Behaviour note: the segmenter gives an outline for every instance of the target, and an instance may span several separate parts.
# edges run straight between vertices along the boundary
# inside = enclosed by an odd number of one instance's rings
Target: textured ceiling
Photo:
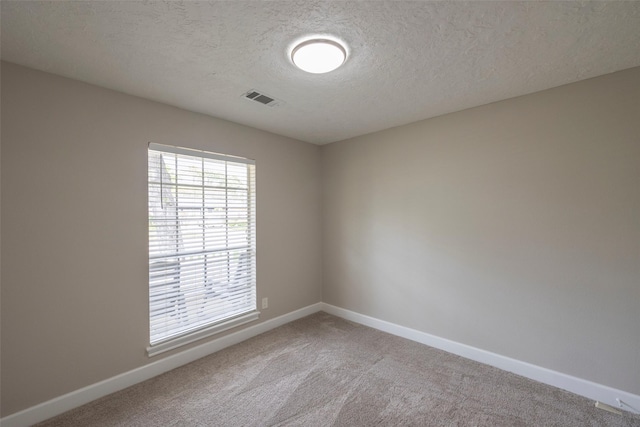
[[[318,144],[327,143],[577,81],[640,65],[640,2],[408,2],[249,1],[183,2],[77,1],[47,2],[1,1],[1,57],[5,60]],[[314,34],[329,34],[340,38],[348,44],[349,57],[344,66],[329,74],[311,75],[294,68],[287,55],[293,41]],[[274,108],[241,98],[248,89],[257,89],[283,102]]]

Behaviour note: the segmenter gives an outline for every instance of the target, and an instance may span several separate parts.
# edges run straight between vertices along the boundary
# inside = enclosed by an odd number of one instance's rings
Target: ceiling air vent
[[[260,92],[255,90],[251,90],[243,94],[243,97],[248,100],[257,102],[271,107],[283,104],[281,101],[275,98],[265,94],[264,92]]]

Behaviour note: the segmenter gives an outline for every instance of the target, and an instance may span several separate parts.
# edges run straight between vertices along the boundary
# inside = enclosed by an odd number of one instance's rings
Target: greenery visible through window
[[[256,310],[255,249],[255,167],[251,160],[154,144],[150,144],[148,155],[149,268],[150,344],[156,344],[215,325]]]

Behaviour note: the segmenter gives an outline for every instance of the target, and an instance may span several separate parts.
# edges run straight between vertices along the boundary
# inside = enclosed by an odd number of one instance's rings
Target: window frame
[[[149,357],[168,351],[256,320],[260,314],[257,308],[256,251],[255,161],[251,159],[180,147],[152,143],[148,143],[147,185],[148,245],[148,305],[149,344],[147,351]],[[159,276],[164,279],[171,275],[167,267],[158,266],[158,256],[151,253],[158,243],[176,242],[174,252],[168,251],[167,259],[178,259],[166,264],[178,264],[178,285],[177,298],[184,297],[184,293],[180,288],[183,279],[179,277],[182,265],[186,260],[185,254],[178,249],[179,243],[183,238],[180,229],[180,225],[176,225],[175,237],[156,231],[152,233],[152,221],[155,220],[154,229],[162,218],[153,215],[152,199],[156,205],[164,200],[163,186],[160,187],[160,194],[152,195],[152,186],[157,187],[158,183],[152,181],[152,153],[165,153],[175,158],[177,163],[179,155],[184,160],[202,160],[202,186],[190,185],[202,189],[201,209],[203,213],[202,231],[203,257],[202,265],[194,270],[202,273],[203,282],[195,281],[192,287],[202,287],[193,292],[204,298],[202,302],[197,302],[204,305],[206,298],[206,276],[208,267],[207,255],[213,250],[227,255],[227,261],[220,264],[227,272],[226,279],[221,286],[230,286],[232,267],[235,275],[242,271],[243,276],[238,298],[244,298],[244,302],[238,304],[242,311],[234,314],[232,309],[228,317],[219,317],[222,312],[216,307],[215,314],[219,318],[209,318],[208,322],[189,320],[194,315],[185,312],[188,320],[180,321],[182,330],[170,332],[164,337],[153,336],[153,321],[161,321],[168,316],[166,312],[154,315],[153,305],[173,298],[166,296],[154,299],[152,295],[152,275],[159,269],[163,274]],[[226,246],[221,249],[206,246],[207,237],[205,214],[209,200],[215,200],[214,194],[206,195],[210,188],[205,183],[205,158],[217,162],[224,162],[224,202],[227,207],[225,214],[226,221],[222,228],[228,237],[231,229],[228,208],[230,197],[228,164],[236,167],[242,165],[247,167],[246,195],[246,214],[241,218],[246,219],[246,246],[242,246],[241,252],[235,253],[235,265],[232,266],[231,255],[235,248],[231,247],[227,238]],[[193,206],[181,205],[176,195],[175,206],[176,224],[182,224],[178,217],[180,210],[194,209]],[[166,184],[177,192],[181,185],[177,174],[176,181]],[[223,302],[221,297],[206,303],[220,306]],[[163,163],[159,172],[161,181],[165,173],[169,174]],[[166,291],[172,284],[165,283],[160,285],[161,293]],[[206,314],[212,317],[215,310],[207,308]],[[176,165],[175,174],[180,172]],[[219,190],[223,187],[215,187]]]

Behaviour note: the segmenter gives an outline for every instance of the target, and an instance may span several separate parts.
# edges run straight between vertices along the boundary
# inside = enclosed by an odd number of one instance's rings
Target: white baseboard
[[[640,413],[640,396],[545,368],[446,339],[403,326],[398,325],[328,304],[322,303],[322,311],[367,326],[401,337],[408,339],[485,364],[546,384],[595,400],[632,413]],[[621,400],[621,406],[617,399]]]
[[[290,322],[320,311],[323,304],[317,303],[241,330],[173,355],[80,389],[0,419],[0,427],[17,427],[30,426],[97,399],[151,378],[253,337]]]
[[[154,377],[290,322],[320,311],[324,311],[330,314],[401,337],[405,338],[510,372],[619,408],[618,398],[624,404],[620,409],[640,414],[640,396],[510,358],[371,317],[325,303],[317,303],[208,342],[201,345],[80,389],[0,419],[0,427],[17,427],[30,426],[97,399]]]

